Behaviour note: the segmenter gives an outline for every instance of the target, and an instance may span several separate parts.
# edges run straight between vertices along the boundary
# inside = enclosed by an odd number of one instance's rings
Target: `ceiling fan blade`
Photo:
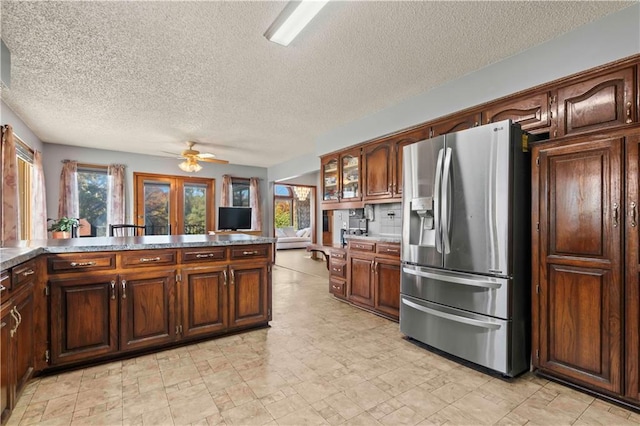
[[[215,163],[222,164],[229,164],[229,161],[225,160],[216,159],[204,158],[199,157],[198,160],[205,162]]]

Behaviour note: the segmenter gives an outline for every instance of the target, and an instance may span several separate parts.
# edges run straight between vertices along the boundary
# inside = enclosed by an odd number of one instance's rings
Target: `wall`
[[[270,181],[298,174],[302,174],[320,169],[318,156],[378,137],[464,109],[610,62],[640,53],[640,2],[627,8],[581,27],[573,31],[453,81],[353,122],[332,130],[317,138],[315,152],[268,168]]]
[[[0,103],[0,125],[9,124],[13,126],[14,134],[32,149],[43,152],[43,143],[19,117],[19,116],[12,111],[2,100]]]
[[[133,213],[133,172],[138,172],[201,177],[215,179],[215,206],[219,207],[222,181],[223,174],[229,174],[235,177],[257,177],[261,179],[260,188],[262,202],[261,206],[263,214],[263,235],[272,235],[272,221],[269,220],[269,210],[271,203],[268,195],[267,169],[263,168],[233,165],[202,163],[203,169],[195,175],[181,171],[177,166],[179,160],[171,158],[71,146],[45,143],[44,148],[44,170],[46,182],[48,217],[57,217],[57,205],[59,197],[59,180],[62,167],[62,160],[68,159],[91,164],[105,165],[117,163],[126,165],[126,190],[127,222],[132,221]],[[216,209],[216,224],[217,222],[217,207]]]

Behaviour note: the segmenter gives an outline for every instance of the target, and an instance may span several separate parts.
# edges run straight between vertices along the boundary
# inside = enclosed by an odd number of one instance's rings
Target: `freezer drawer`
[[[505,319],[511,319],[510,296],[510,286],[514,283],[508,279],[455,272],[404,264],[402,269],[401,282],[401,293],[432,302],[477,313]]]
[[[528,360],[522,356],[514,359],[511,347],[511,322],[466,312],[432,303],[401,294],[400,319],[400,329],[406,335],[440,350],[496,371],[508,376],[514,376],[528,369]]]

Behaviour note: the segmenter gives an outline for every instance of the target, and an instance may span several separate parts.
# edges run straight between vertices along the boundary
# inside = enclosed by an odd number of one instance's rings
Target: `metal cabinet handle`
[[[637,226],[636,215],[636,202],[631,202],[630,207],[631,207],[631,211],[630,215],[631,217],[631,221],[630,225],[633,227],[635,227]]]
[[[10,337],[13,338],[17,330],[19,322],[18,318],[15,313],[15,311],[16,307],[14,306],[15,307],[11,309],[10,314],[14,320],[15,325],[14,326],[10,331]]]
[[[121,282],[122,288],[122,299],[126,299],[127,298],[126,291],[126,280],[122,280]]]
[[[29,276],[34,274],[36,272],[32,269],[30,269],[22,273],[23,276]]]
[[[20,326],[22,321],[22,317],[20,313],[17,308],[18,307],[14,307],[15,312],[18,318],[18,323],[16,327],[16,329]]]
[[[7,324],[5,323],[7,322],[0,322],[0,329],[4,328]]]
[[[227,272],[225,269],[223,272],[224,282],[224,286],[227,286],[228,281],[228,277]]]
[[[115,284],[116,284],[115,280],[112,280],[111,283],[111,299],[114,300],[116,299],[115,288]]]
[[[374,274],[377,274],[378,272],[378,266],[379,264],[376,260],[374,264],[374,268],[373,270]]]
[[[613,226],[616,227],[618,226],[618,209],[619,207],[617,203],[613,203]]]
[[[82,267],[95,266],[97,262],[93,261],[89,261],[87,262],[71,262],[70,265],[72,267]]]
[[[6,290],[7,288],[3,285],[0,284],[0,293]]]
[[[212,253],[207,253],[205,254],[196,254],[196,258],[207,258],[214,257],[214,254]]]
[[[230,283],[231,285],[235,285],[235,274],[233,269],[231,269],[230,272],[231,280],[230,278]]]
[[[139,261],[142,262],[156,262],[161,260],[161,258],[159,257],[156,257],[152,258],[140,258]]]
[[[631,118],[632,112],[632,102],[627,102],[626,107],[626,122],[627,124],[632,123],[632,116]]]
[[[258,253],[257,249],[256,251],[243,251],[242,255],[257,255]]]

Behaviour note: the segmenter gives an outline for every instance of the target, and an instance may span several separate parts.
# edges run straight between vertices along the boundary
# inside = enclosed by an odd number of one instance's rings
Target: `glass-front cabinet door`
[[[325,160],[322,165],[323,181],[323,202],[339,202],[339,192],[340,194],[339,183],[338,158],[334,157]]]
[[[361,199],[361,188],[360,184],[361,178],[360,158],[361,156],[360,149],[341,154],[342,188],[341,201],[352,201]]]

